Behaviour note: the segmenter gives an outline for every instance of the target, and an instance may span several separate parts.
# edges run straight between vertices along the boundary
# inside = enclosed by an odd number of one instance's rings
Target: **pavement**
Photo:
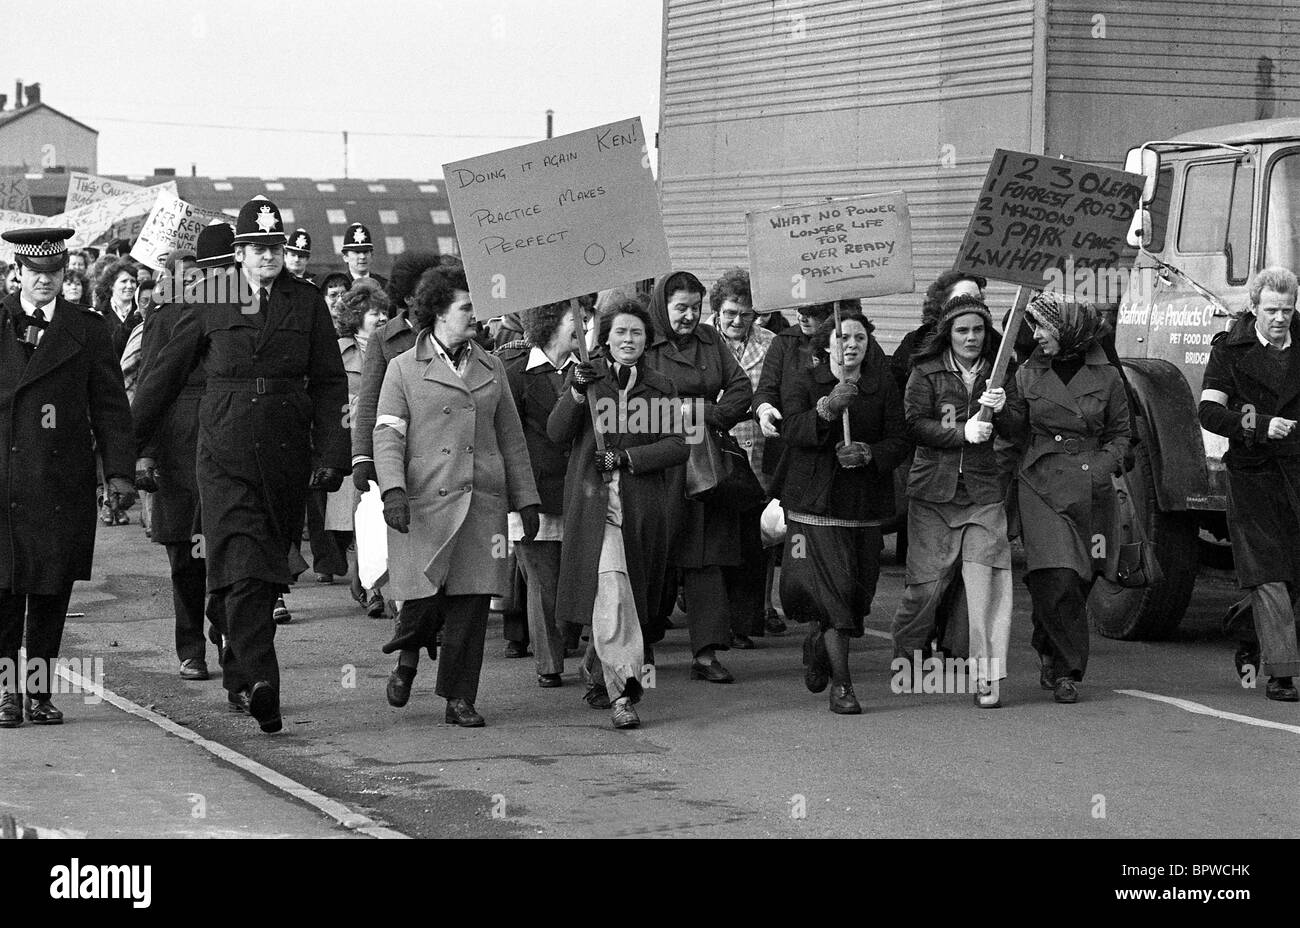
[[[503,658],[499,616],[491,622],[478,707],[488,727],[472,731],[445,725],[427,657],[407,708],[391,709],[383,696],[391,661],[379,651],[391,624],[366,618],[341,584],[315,584],[309,572],[286,599],[296,621],[278,629],[285,731],[265,736],[248,717],[227,712],[220,682],[191,683],[177,678],[165,553],[131,524],[99,531],[94,581],[77,585],[62,654],[89,667],[101,659],[105,686],[122,707],[62,696],[66,725],[0,732],[6,764],[0,766],[0,811],[29,824],[101,836],[498,837],[1290,837],[1300,831],[1293,775],[1300,757],[1300,705],[1274,703],[1238,683],[1218,621],[1237,593],[1230,574],[1205,572],[1177,637],[1158,643],[1115,642],[1093,634],[1091,664],[1077,706],[1059,706],[1040,688],[1029,638],[1028,595],[1018,574],[1008,683],[1000,710],[977,710],[968,694],[892,694],[886,631],[902,591],[902,569],[887,559],[867,636],[853,644],[852,667],[863,716],[837,716],[801,683],[800,629],[721,656],[738,680],[730,687],[689,680],[687,633],[678,628],[656,647],[656,678],[640,707],[641,729],[615,732],[606,713],[585,706],[572,659],[559,689],[538,689],[533,660]]]

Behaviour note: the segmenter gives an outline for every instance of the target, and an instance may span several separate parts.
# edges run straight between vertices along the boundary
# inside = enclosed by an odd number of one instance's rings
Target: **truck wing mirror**
[[[1145,179],[1141,200],[1142,206],[1147,206],[1154,200],[1157,187],[1157,181],[1161,163],[1160,153],[1144,146],[1128,150],[1124,168],[1126,172],[1143,175]]]
[[[1149,210],[1142,208],[1135,211],[1126,239],[1129,246],[1146,248],[1150,245],[1152,237],[1152,220]]]

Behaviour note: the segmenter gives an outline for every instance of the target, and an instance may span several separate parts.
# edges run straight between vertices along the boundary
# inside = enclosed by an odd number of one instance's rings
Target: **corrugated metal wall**
[[[675,268],[696,271],[708,284],[726,267],[747,263],[744,214],[756,208],[900,188],[909,191],[918,290],[952,263],[993,148],[1033,148],[1034,0],[666,0],[660,148],[661,201]],[[920,294],[872,300],[869,311],[887,348],[919,322]],[[994,288],[994,302],[1009,306],[1009,288]]]
[[[1128,148],[1152,138],[1167,138],[1193,129],[1257,119],[1300,115],[1300,75],[1292,65],[1300,29],[1300,2],[1211,2],[1200,0],[1049,0],[1047,31],[1047,77],[1046,152],[1093,163],[1120,165]]]

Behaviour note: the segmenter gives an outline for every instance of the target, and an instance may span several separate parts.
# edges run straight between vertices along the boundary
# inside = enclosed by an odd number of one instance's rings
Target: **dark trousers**
[[[1033,627],[1032,645],[1045,662],[1050,660],[1050,676],[1053,681],[1066,676],[1081,682],[1086,670],[1089,651],[1089,632],[1086,601],[1092,583],[1083,581],[1074,570],[1066,568],[1048,568],[1027,572],[1025,581],[1031,595]]]
[[[561,541],[519,541],[515,548],[516,558],[526,584],[527,622],[534,649],[538,675],[563,673],[566,640],[555,618],[561,555]]]
[[[178,659],[183,662],[191,659],[206,660],[206,640],[204,634],[204,620],[206,596],[206,559],[194,557],[192,543],[165,544],[170,564],[175,618],[175,640]]]
[[[327,494],[323,491],[308,491],[306,503],[306,521],[312,557],[312,568],[315,573],[339,576],[346,576],[349,571],[346,553],[350,538],[350,532],[328,532],[325,528],[325,518],[327,502]],[[340,546],[339,534],[349,540]]]
[[[741,516],[741,533],[738,540],[741,565],[721,567],[730,608],[730,628],[737,635],[762,635],[764,631],[764,585],[767,579],[765,550],[762,546],[760,523],[761,509]]]
[[[682,569],[685,605],[687,614],[690,642],[693,656],[709,646],[722,651],[729,649],[731,641],[731,614],[722,566]]]
[[[477,697],[484,651],[490,595],[448,595],[440,592],[436,596],[404,601],[400,611],[396,636],[382,649],[387,653],[397,650],[417,650],[426,646],[432,653],[437,632],[442,631],[441,653],[439,657],[436,694],[446,699],[461,698],[474,702]]]
[[[232,694],[263,680],[269,683],[278,691],[280,684],[278,662],[274,645],[276,629],[273,612],[280,588],[276,585],[259,579],[247,578],[212,592],[208,603],[208,615],[216,630],[225,636],[226,645],[221,652],[223,686]]]
[[[53,594],[32,594],[16,593],[10,590],[0,591],[0,658],[6,662],[5,666],[17,672],[19,652],[26,628],[27,692],[32,697],[46,697],[50,695],[55,661],[58,657],[72,588],[70,583],[65,589]]]

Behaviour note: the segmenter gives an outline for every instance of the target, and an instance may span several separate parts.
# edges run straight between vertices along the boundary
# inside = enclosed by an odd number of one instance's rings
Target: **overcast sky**
[[[36,12],[11,0],[0,0],[5,26],[0,32],[0,92],[13,97],[14,80],[41,84],[42,101],[99,130],[99,171],[105,174],[143,174],[165,166],[187,175],[193,162],[200,175],[343,176],[342,130],[349,130],[348,173],[354,177],[440,177],[443,163],[544,138],[546,109],[555,109],[555,135],[639,115],[651,139],[657,127],[662,23],[661,0],[265,0],[199,0],[195,2],[58,0]]]

